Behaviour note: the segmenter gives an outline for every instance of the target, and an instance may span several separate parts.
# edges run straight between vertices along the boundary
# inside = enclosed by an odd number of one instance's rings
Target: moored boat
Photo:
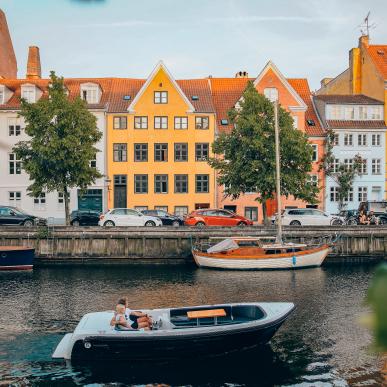
[[[0,246],[0,270],[31,270],[33,267],[34,255],[35,249],[27,247],[19,246]]]
[[[134,330],[116,330],[110,326],[110,320],[113,315],[112,311],[92,313],[83,316],[73,333],[65,334],[51,357],[72,360],[126,359],[135,360],[153,359],[157,360],[174,359],[197,356],[222,354],[267,343],[294,309],[294,303],[274,303],[245,303],[210,305],[165,309],[142,310],[158,322],[158,328],[150,331]]]
[[[199,243],[194,245],[192,249],[192,254],[197,265],[201,267],[229,269],[291,269],[320,266],[329,252],[330,248],[328,244],[323,244],[316,246],[309,246],[305,244],[289,243],[265,243],[258,237],[231,237],[213,245],[206,243]]]

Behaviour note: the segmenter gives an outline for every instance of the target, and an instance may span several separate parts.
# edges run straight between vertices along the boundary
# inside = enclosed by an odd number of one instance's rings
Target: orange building
[[[218,132],[228,132],[232,130],[232,125],[228,122],[227,113],[239,100],[249,80],[253,82],[258,92],[263,94],[268,98],[278,98],[280,103],[290,114],[293,118],[296,129],[306,132],[314,149],[313,170],[309,178],[320,186],[319,202],[317,206],[290,198],[283,198],[283,207],[317,207],[323,209],[324,203],[324,179],[323,172],[318,172],[318,162],[324,154],[324,132],[315,112],[307,79],[286,79],[270,60],[256,79],[249,78],[247,74],[242,72],[238,73],[235,78],[210,78],[213,99],[217,117]],[[231,210],[258,222],[263,221],[261,205],[256,201],[257,193],[252,192],[244,195],[235,200],[224,196],[223,186],[218,186],[217,197],[217,206]],[[269,216],[276,211],[275,201],[268,201],[268,210]]]

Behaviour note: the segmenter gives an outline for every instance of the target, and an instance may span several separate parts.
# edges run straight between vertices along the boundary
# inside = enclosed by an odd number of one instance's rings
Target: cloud
[[[204,19],[204,22],[211,23],[243,23],[266,22],[297,22],[310,24],[317,23],[345,22],[347,19],[343,17],[316,17],[294,16],[233,16],[229,17],[222,17],[210,18]]]

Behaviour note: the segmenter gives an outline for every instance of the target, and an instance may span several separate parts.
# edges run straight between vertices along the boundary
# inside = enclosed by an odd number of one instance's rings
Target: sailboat
[[[220,242],[213,238],[208,242],[200,242],[193,245],[192,252],[196,264],[201,267],[228,269],[291,269],[320,266],[330,251],[330,246],[327,242],[316,245],[310,245],[302,243],[284,243],[282,235],[281,202],[280,169],[279,134],[278,113],[278,101],[276,100],[274,104],[275,138],[276,164],[276,193],[278,210],[276,223],[277,231],[276,237],[271,240],[259,237],[236,237],[222,238]]]

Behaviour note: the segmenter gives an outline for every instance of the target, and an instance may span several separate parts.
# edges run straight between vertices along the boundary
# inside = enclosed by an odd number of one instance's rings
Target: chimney
[[[366,47],[370,46],[369,45],[369,35],[362,35],[359,39],[359,47],[358,45],[359,49],[363,44]]]
[[[27,67],[26,79],[40,79],[41,77],[41,69],[40,58],[39,47],[35,46],[30,46],[29,49]]]
[[[236,73],[235,78],[248,78],[248,72],[244,71],[240,71]]]
[[[325,77],[327,78],[324,78],[320,81],[321,87],[325,87],[333,78]]]
[[[8,26],[4,12],[0,8],[0,78],[10,78],[17,79],[17,64],[16,57],[14,51],[11,37],[9,31]]]

